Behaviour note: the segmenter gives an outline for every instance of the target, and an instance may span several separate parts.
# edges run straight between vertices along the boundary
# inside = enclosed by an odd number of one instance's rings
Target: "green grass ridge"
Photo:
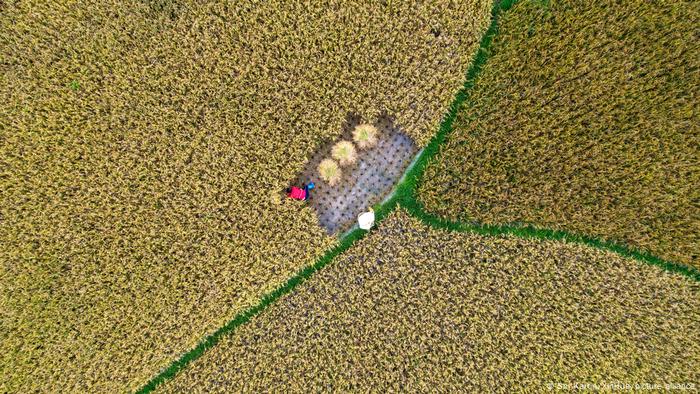
[[[541,229],[530,226],[510,225],[487,225],[446,220],[428,213],[417,199],[416,190],[427,165],[439,151],[439,147],[453,129],[453,124],[460,106],[468,99],[468,92],[473,87],[475,78],[482,69],[489,56],[489,48],[498,30],[498,17],[500,13],[508,10],[519,0],[503,0],[495,2],[489,27],[481,40],[479,48],[467,73],[465,83],[456,96],[442,121],[438,132],[421,152],[392,193],[384,202],[374,206],[376,223],[379,223],[398,207],[405,209],[412,216],[433,227],[450,231],[467,232],[491,236],[512,235],[520,238],[550,240],[584,244],[591,247],[611,252],[662,268],[700,282],[700,270],[686,265],[664,260],[646,252],[631,249],[620,244],[558,230]],[[209,349],[215,346],[224,337],[265,309],[271,304],[290,292],[349,248],[357,241],[365,237],[368,232],[356,228],[343,235],[338,244],[327,252],[318,260],[300,271],[281,286],[263,297],[258,304],[240,313],[227,323],[208,336],[194,348],[184,354],[137,391],[140,394],[150,393],[159,385],[173,378],[190,363],[200,357]]]

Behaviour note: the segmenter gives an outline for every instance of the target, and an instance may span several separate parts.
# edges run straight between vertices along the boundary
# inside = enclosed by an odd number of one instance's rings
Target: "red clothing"
[[[304,200],[306,197],[306,191],[303,189],[294,186],[290,188],[292,189],[288,195],[290,198],[300,200]]]

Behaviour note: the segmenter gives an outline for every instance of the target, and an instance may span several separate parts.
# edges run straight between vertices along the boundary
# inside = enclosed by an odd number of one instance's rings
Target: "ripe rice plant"
[[[490,55],[456,121],[454,133],[450,134],[436,159],[432,161],[419,188],[420,200],[430,212],[447,218],[488,223],[528,223],[545,228],[561,229],[620,243],[672,261],[700,267],[700,101],[698,97],[700,59],[696,51],[700,5],[696,2],[650,2],[639,0],[620,2],[583,2],[566,0],[553,2],[522,2],[503,15]]]
[[[490,1],[373,2],[321,1],[308,3],[281,1],[252,2],[163,0],[43,1],[0,2],[0,245],[0,314],[2,318],[0,382],[1,392],[126,392],[135,390],[195,344],[311,262],[337,241],[325,235],[312,211],[280,196],[322,141],[337,139],[349,111],[371,120],[384,111],[395,115],[419,143],[428,141],[459,86],[489,19]]]
[[[318,170],[320,178],[327,182],[330,186],[334,186],[338,184],[342,177],[342,171],[336,161],[332,159],[324,159],[319,163]]]
[[[497,386],[503,392],[542,392],[550,382],[583,382],[602,384],[609,382],[697,382],[700,378],[700,283],[679,275],[608,252],[576,244],[434,230],[399,210],[381,223],[378,230],[357,243],[328,266],[218,344],[161,387],[161,392],[264,391],[280,387],[294,392],[323,387],[335,391],[392,391],[483,392]]]
[[[353,143],[349,141],[341,141],[333,146],[331,156],[336,160],[340,166],[346,166],[354,164],[357,160],[357,153],[355,147]]]
[[[359,124],[353,131],[353,139],[357,144],[360,149],[368,149],[373,147],[377,144],[379,131],[374,125],[368,124]]]

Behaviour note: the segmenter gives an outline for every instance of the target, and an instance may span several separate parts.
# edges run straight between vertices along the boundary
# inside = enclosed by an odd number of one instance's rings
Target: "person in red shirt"
[[[290,187],[285,190],[287,197],[298,200],[308,200],[310,197],[310,190],[314,188],[315,186],[313,182],[308,183],[310,184],[303,184],[301,189],[295,186]]]

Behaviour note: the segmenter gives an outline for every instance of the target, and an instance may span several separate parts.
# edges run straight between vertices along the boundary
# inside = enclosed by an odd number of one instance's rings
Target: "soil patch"
[[[304,171],[296,180],[296,185],[313,181],[316,186],[311,193],[311,199],[307,202],[316,213],[320,223],[331,235],[349,229],[355,222],[358,215],[388,195],[402,175],[418,150],[417,145],[394,123],[393,119],[386,115],[381,116],[374,124],[380,132],[377,145],[370,149],[358,151],[358,159],[355,164],[342,168],[343,174],[342,180],[337,186],[331,186],[318,176],[317,167],[321,160],[330,157],[332,146],[340,140],[352,140],[352,130],[362,121],[358,116],[350,115],[344,126],[340,139],[326,143],[318,150],[306,165]]]

